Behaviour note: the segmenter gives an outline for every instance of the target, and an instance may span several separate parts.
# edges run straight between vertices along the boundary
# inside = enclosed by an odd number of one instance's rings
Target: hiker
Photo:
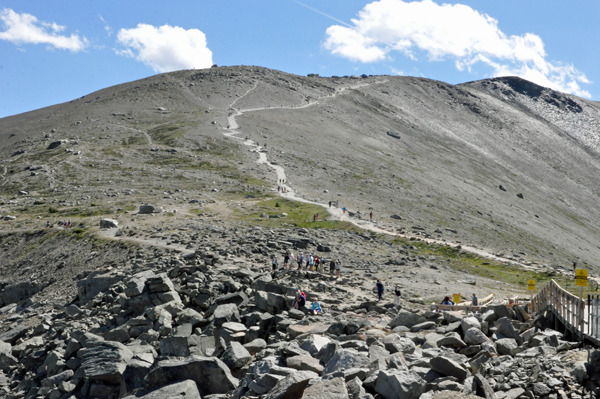
[[[472,298],[472,306],[478,306],[478,299],[475,293],[473,293]]]
[[[305,267],[307,270],[311,270],[309,268],[311,263],[312,255],[309,253],[306,258],[306,262]]]
[[[307,264],[307,269],[311,271],[313,270],[314,266],[314,258],[310,253],[309,256]]]
[[[346,208],[344,207],[341,209],[343,210],[343,214],[345,214],[346,210]]]
[[[46,225],[46,229],[47,228],[51,227],[51,224],[49,220],[48,220]]]
[[[320,260],[319,256],[315,256],[314,261],[314,271],[317,271],[318,269],[319,263],[320,265]]]
[[[298,290],[292,306],[295,309],[299,310],[303,310],[305,306],[306,302],[306,299],[299,290]]]
[[[333,276],[335,267],[335,261],[332,259],[329,266],[330,276]]]
[[[400,303],[401,291],[399,286],[397,285],[396,284],[394,291],[395,295],[394,302],[395,305],[399,305]]]
[[[370,217],[370,221],[372,222],[373,217],[373,213],[371,210],[369,215]]]
[[[284,260],[283,267],[286,268],[287,268],[288,263],[289,259],[289,253],[287,250],[284,256]]]
[[[317,222],[318,221],[319,215],[317,212],[316,217]]]
[[[277,267],[277,258],[278,257],[274,256],[272,262],[272,267],[273,271],[276,271]]]
[[[335,265],[336,279],[339,279],[340,277],[341,267],[341,263],[339,259],[336,259]]]
[[[319,268],[319,272],[322,273],[324,272],[324,268],[325,262],[326,262],[324,257],[321,257],[320,259],[320,263],[318,267]]]
[[[313,214],[313,222],[316,221],[316,214]]]
[[[573,262],[573,271],[576,276],[577,264],[576,262],[575,262]]]
[[[331,208],[332,203],[333,202],[329,201],[329,208]]]
[[[449,296],[446,296],[442,302],[441,304],[444,305],[455,305],[455,304],[452,300],[451,301]]]
[[[302,252],[299,252],[298,258],[297,260],[298,266],[298,270],[301,270],[303,261],[303,256]]]
[[[279,192],[280,192],[281,187],[279,185],[277,188],[278,193]]]
[[[378,279],[376,283],[376,287],[378,296],[378,301],[381,301],[384,290],[384,286],[382,282]]]
[[[322,311],[321,305],[318,300],[316,297],[312,304],[312,313],[315,315],[317,315],[321,313]]]

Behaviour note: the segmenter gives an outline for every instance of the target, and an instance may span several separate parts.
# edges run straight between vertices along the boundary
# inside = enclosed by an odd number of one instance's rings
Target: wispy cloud
[[[83,50],[88,46],[88,40],[85,38],[81,38],[76,33],[69,36],[58,34],[66,29],[66,28],[53,22],[47,22],[39,21],[35,16],[25,13],[20,14],[7,7],[0,12],[0,21],[2,21],[5,30],[0,33],[0,40],[5,40],[18,45],[25,44],[46,44],[51,47],[58,49],[64,49],[76,52]]]
[[[107,32],[107,36],[109,36],[109,38],[112,34],[112,30],[110,26],[107,22],[102,16],[103,15],[98,15],[101,21],[103,22],[105,31]]]
[[[470,72],[475,64],[482,63],[492,68],[494,76],[517,75],[544,86],[585,97],[591,97],[589,92],[581,88],[580,84],[591,83],[585,75],[570,64],[549,61],[541,37],[531,33],[508,36],[499,29],[497,20],[466,5],[437,4],[430,0],[423,0],[419,2],[406,2],[399,0],[380,0],[366,5],[352,21],[352,25],[333,25],[326,30],[325,48],[333,53],[351,60],[366,63],[387,60],[391,52],[397,51],[414,60],[424,54],[429,61],[453,60],[457,69]]]
[[[212,66],[212,52],[208,49],[205,34],[197,29],[184,30],[184,28],[165,25],[158,27],[145,24],[138,24],[137,28],[127,29],[122,29],[118,32],[117,42],[125,48],[117,50],[118,54],[131,57],[151,67],[158,72],[166,72],[183,69],[204,68]]]

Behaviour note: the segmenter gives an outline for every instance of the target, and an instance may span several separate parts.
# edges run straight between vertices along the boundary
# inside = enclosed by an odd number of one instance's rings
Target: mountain
[[[593,268],[598,257],[600,169],[599,146],[600,104],[542,87],[516,77],[503,77],[455,85],[427,79],[401,76],[303,77],[255,66],[239,66],[172,72],[104,89],[66,103],[0,119],[0,155],[4,169],[0,189],[2,214],[16,215],[24,228],[38,216],[46,217],[50,206],[72,217],[131,211],[144,201],[167,207],[188,204],[182,199],[162,198],[162,192],[186,192],[186,199],[210,195],[213,199],[242,198],[252,192],[269,193],[278,177],[268,165],[256,163],[258,156],[238,139],[224,136],[233,121],[239,125],[235,135],[267,146],[268,161],[283,167],[289,182],[299,196],[325,203],[332,201],[363,215],[372,210],[377,221],[399,231],[467,244],[525,262],[565,266],[578,259]]]

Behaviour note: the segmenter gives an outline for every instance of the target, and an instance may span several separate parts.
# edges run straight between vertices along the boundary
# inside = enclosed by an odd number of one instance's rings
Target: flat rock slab
[[[318,374],[321,374],[324,368],[320,363],[318,359],[316,359],[311,356],[306,356],[301,355],[297,356],[293,356],[286,359],[287,368],[288,367],[298,370],[306,370],[314,372]]]
[[[154,369],[152,369],[146,378],[147,386],[151,388],[163,386],[174,381],[189,380],[193,380],[204,394],[221,394],[226,393],[238,387],[239,381],[231,375],[230,369],[222,361],[215,357],[191,356],[183,359],[171,359],[159,361]]]
[[[329,324],[324,324],[316,323],[318,324],[306,325],[295,324],[287,327],[287,331],[291,338],[295,338],[301,335],[306,334],[324,334],[330,326]]]
[[[326,380],[317,383],[305,389],[302,399],[349,399],[349,395],[344,378],[333,378],[335,379]]]

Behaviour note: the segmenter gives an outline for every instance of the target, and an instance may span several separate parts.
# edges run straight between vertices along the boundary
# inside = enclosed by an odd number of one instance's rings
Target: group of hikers
[[[445,296],[441,304],[444,305],[455,305],[456,303],[452,300],[451,300],[449,296]],[[472,296],[471,302],[471,306],[478,306],[478,299],[475,293],[473,293]]]
[[[325,267],[326,263],[329,263],[329,273],[332,277],[335,272],[336,278],[340,278],[341,268],[341,261],[338,259],[332,259],[328,262],[323,256],[313,255],[309,253],[305,255],[300,251],[296,258],[291,251],[286,251],[283,257],[283,268],[291,270],[294,268],[294,263],[297,262],[297,270],[302,270],[303,268],[308,271],[316,271],[321,273],[325,273]],[[272,261],[272,266],[273,272],[277,270],[279,265],[277,255],[274,255]]]
[[[295,309],[304,311],[306,304],[306,294],[298,288],[296,290],[296,296],[292,305],[293,308]],[[322,313],[322,307],[317,297],[312,303],[310,313],[317,315]]]
[[[69,221],[60,221],[57,223],[59,226],[63,226],[64,229],[72,227],[72,223],[71,220],[67,220]],[[46,226],[46,228],[51,228],[55,226],[49,221],[47,221]]]
[[[292,308],[306,312],[308,312],[314,315],[318,315],[323,313],[323,310],[318,298],[315,298],[310,307],[310,309],[306,309],[307,298],[305,292],[299,288],[296,288],[295,298],[292,304]],[[385,289],[383,284],[378,278],[375,289],[377,292],[379,301],[383,300],[383,294]],[[394,287],[394,305],[400,305],[401,290],[399,286]]]

